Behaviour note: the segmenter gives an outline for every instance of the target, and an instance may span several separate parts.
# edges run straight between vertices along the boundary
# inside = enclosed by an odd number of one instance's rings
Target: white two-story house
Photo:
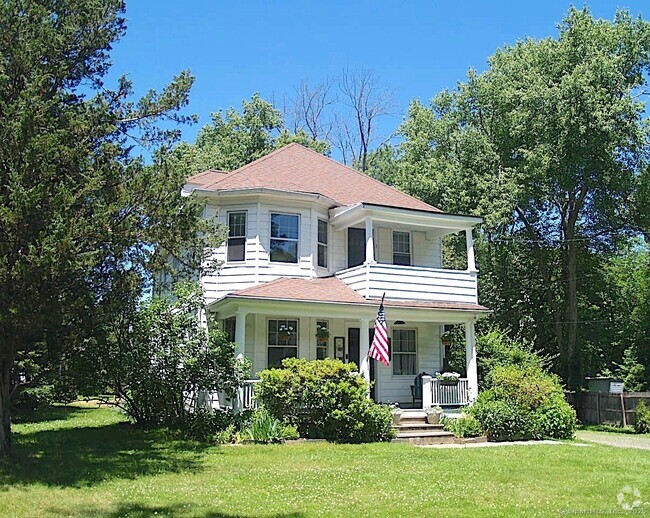
[[[291,144],[232,172],[209,170],[188,179],[183,193],[207,199],[206,215],[228,227],[228,239],[214,252],[222,265],[214,274],[201,278],[209,309],[233,338],[240,354],[251,360],[253,374],[278,364],[286,357],[317,359],[330,357],[357,364],[361,373],[373,382],[373,396],[378,402],[395,401],[413,404],[411,387],[418,372],[433,374],[433,403],[465,404],[477,396],[477,384],[474,322],[488,311],[478,301],[472,230],[481,218],[447,213],[298,144]],[[445,324],[465,325],[467,364],[466,376],[455,387],[437,386],[434,374],[443,370],[445,351],[440,339]],[[390,368],[366,357],[379,305],[383,293],[391,343]],[[442,269],[441,237],[464,231],[467,245],[467,270]]]

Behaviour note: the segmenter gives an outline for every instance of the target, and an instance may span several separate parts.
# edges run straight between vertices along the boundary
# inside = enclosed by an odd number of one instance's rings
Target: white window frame
[[[413,244],[412,233],[409,231],[397,230],[393,230],[391,236],[392,255],[391,259],[393,265],[404,266],[413,266]],[[395,261],[395,257],[396,253],[399,255],[405,256],[406,254],[402,252],[396,252],[395,247],[395,233],[408,235],[409,252],[408,253],[409,265],[398,265]]]
[[[227,211],[226,218],[226,224],[228,231],[228,235],[226,239],[226,263],[244,263],[246,260],[246,250],[248,227],[248,210],[233,210],[231,211]],[[244,214],[245,219],[244,226],[244,236],[230,236],[230,214]],[[239,260],[230,260],[229,258],[230,238],[235,239],[244,239],[244,250],[243,259]]]
[[[395,327],[391,329],[391,357],[392,367],[391,372],[393,377],[412,377],[418,375],[418,332],[417,328],[406,328],[399,326],[401,327]],[[412,331],[414,334],[414,338],[415,352],[408,352],[396,351],[396,347],[395,332],[401,332],[403,331]],[[396,362],[394,361],[395,355],[415,355],[415,372],[412,374],[395,374],[395,368]]]
[[[300,247],[301,225],[301,215],[298,213],[292,213],[277,211],[273,211],[269,213],[269,263],[279,264],[296,265],[300,264],[301,254]],[[298,221],[298,236],[296,239],[290,238],[276,238],[272,236],[272,220],[274,215],[291,216],[297,217]],[[271,258],[271,243],[273,240],[280,241],[296,242],[296,262],[274,261]]]
[[[300,342],[300,318],[296,317],[278,317],[274,318],[267,318],[266,327],[266,364],[269,369],[269,350],[272,348],[287,348],[291,347],[296,349],[296,358],[298,358]],[[269,326],[271,321],[283,322],[294,321],[296,322],[296,345],[286,345],[270,344],[269,336],[270,334]],[[278,326],[279,329],[279,323]]]
[[[318,268],[329,269],[329,241],[330,237],[329,222],[326,220],[318,217],[317,222],[316,236],[317,238],[317,245],[316,264]],[[319,226],[321,222],[325,224],[326,230],[326,241],[328,242],[323,243],[320,241],[320,237]],[[324,251],[325,265],[319,264],[320,252],[320,247],[324,247]]]
[[[326,344],[327,345],[321,346],[318,338],[316,338],[316,357],[318,360],[318,350],[325,348],[325,358],[329,358],[330,341],[328,336]],[[330,333],[331,337],[331,332],[330,321],[325,319],[316,319],[316,329],[319,323],[325,323],[327,328]]]

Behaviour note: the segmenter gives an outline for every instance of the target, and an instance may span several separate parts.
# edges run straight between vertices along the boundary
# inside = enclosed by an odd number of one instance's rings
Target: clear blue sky
[[[289,94],[304,79],[313,83],[338,74],[346,66],[352,71],[366,67],[379,74],[381,85],[394,91],[400,112],[382,124],[382,131],[389,132],[397,127],[411,99],[418,98],[426,101],[443,88],[450,88],[464,78],[468,68],[485,69],[487,57],[501,46],[529,36],[540,38],[556,34],[556,26],[570,6],[570,2],[555,0],[528,0],[326,1],[127,0],[128,33],[114,49],[112,77],[128,73],[140,95],[150,88],[160,88],[179,70],[188,69],[197,77],[188,111],[200,115],[200,124],[183,129],[183,139],[192,141],[200,127],[208,123],[210,112],[237,105],[257,91],[267,100]],[[595,16],[611,19],[618,7],[627,8],[635,15],[650,16],[648,0],[597,0],[587,4]]]

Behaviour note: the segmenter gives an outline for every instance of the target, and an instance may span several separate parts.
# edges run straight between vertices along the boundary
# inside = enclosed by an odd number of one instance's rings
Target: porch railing
[[[257,408],[257,403],[254,397],[255,389],[255,385],[261,381],[258,379],[251,379],[249,380],[245,380],[239,388],[237,392],[237,406],[240,411],[246,410],[252,408]]]
[[[448,384],[437,379],[433,378],[431,381],[432,399],[433,405],[444,406],[465,406],[469,405],[469,390],[468,379],[464,378],[459,379],[457,384]]]

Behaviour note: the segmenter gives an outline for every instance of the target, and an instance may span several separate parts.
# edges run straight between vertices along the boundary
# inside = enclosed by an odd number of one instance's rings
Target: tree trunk
[[[569,224],[566,235],[567,240],[566,255],[566,272],[567,272],[565,325],[566,325],[566,379],[569,390],[575,390],[580,387],[582,370],[577,340],[578,318],[577,283],[577,251],[575,237],[574,227]]]
[[[7,357],[2,357],[0,360],[0,457],[11,452],[12,442],[10,423],[10,396],[11,392],[10,383],[10,377],[13,361]]]

